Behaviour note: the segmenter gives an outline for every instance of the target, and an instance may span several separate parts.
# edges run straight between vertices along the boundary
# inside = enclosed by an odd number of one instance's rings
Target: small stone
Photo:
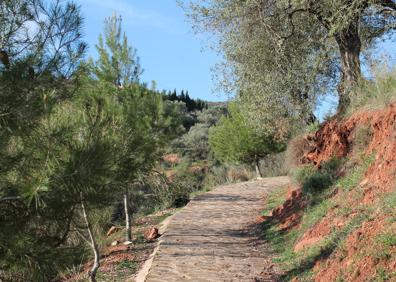
[[[160,236],[159,233],[158,228],[153,227],[153,228],[148,229],[144,234],[145,239],[148,241],[152,241],[156,239]]]
[[[360,186],[365,186],[369,181],[369,179],[367,178],[363,180],[360,184]]]
[[[134,243],[130,241],[126,241],[122,243],[124,244],[122,245],[130,245]]]
[[[120,241],[116,240],[112,242],[111,245],[112,246],[116,246],[120,243],[118,242]]]

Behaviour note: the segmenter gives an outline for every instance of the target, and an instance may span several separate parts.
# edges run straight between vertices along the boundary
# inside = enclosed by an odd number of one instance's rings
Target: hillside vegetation
[[[214,103],[191,97],[187,90],[158,90],[154,80],[150,85],[142,81],[143,68],[139,56],[122,27],[122,17],[116,14],[104,19],[104,27],[94,47],[84,41],[85,20],[79,5],[71,0],[0,0],[0,281],[124,281],[132,276],[150,255],[160,234],[157,227],[166,218],[188,203],[192,197],[222,184],[289,174],[295,183],[269,196],[262,219],[262,236],[272,244],[285,281],[396,281],[396,220],[395,207],[396,125],[396,70],[377,58],[383,41],[395,35],[396,3],[391,0],[292,0],[288,1],[252,0],[193,0],[179,1],[195,31],[214,35],[208,43],[219,52],[222,60],[213,70],[220,91],[232,95],[231,101]],[[331,95],[337,98],[338,106],[323,122],[313,113],[321,107],[320,100]],[[88,47],[92,47],[94,58],[86,56]]]
[[[209,144],[209,131],[227,111],[227,103],[210,103],[190,97],[188,91],[158,91],[154,81],[151,86],[141,82],[142,68],[137,51],[129,42],[122,28],[122,17],[114,15],[104,20],[104,30],[95,46],[96,59],[86,57],[87,46],[81,34],[85,24],[79,6],[70,1],[45,1],[14,0],[0,2],[0,268],[0,281],[67,281],[107,279],[115,275],[122,279],[133,274],[148,256],[153,245],[150,239],[144,238],[145,229],[155,226],[181,206],[185,206],[193,195],[222,183],[247,180],[255,177],[251,164],[222,164],[214,156]],[[265,173],[280,174],[277,169]],[[268,158],[280,163],[281,158]]]
[[[276,260],[283,269],[282,280],[289,281],[391,281],[396,280],[396,214],[394,209],[396,196],[396,82],[394,72],[378,77],[372,83],[363,85],[358,91],[364,91],[369,99],[352,102],[360,108],[349,109],[350,114],[344,117],[336,117],[324,122],[316,132],[298,137],[291,141],[290,149],[303,146],[299,155],[293,154],[295,163],[299,164],[290,172],[295,184],[270,196],[267,201],[274,210],[265,210],[262,225],[264,238],[270,241],[278,255]]]

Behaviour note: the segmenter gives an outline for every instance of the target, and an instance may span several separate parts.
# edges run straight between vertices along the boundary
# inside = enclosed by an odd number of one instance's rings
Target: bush
[[[155,180],[155,178],[151,179],[148,184],[151,196],[152,205],[156,206],[156,209],[160,209],[174,207],[178,208],[184,206],[189,202],[191,194],[202,190],[204,186],[204,182],[206,169],[198,165],[192,166],[188,160],[185,160],[176,167],[172,173],[172,177],[166,177],[164,174],[161,181]]]
[[[313,134],[319,130],[320,129],[320,125],[319,121],[316,121],[306,126],[306,130],[307,134]]]
[[[246,181],[250,180],[256,177],[256,175],[252,167],[247,165],[221,165],[217,164],[209,167],[208,171],[205,177],[203,186],[206,190],[216,186],[230,183],[234,183]]]
[[[338,158],[332,158],[332,159],[323,164],[319,170],[313,166],[307,165],[293,170],[292,174],[292,178],[297,182],[302,185],[303,192],[310,194],[314,194],[319,193],[332,186],[337,178],[337,172],[339,168],[343,162],[343,160]]]
[[[189,186],[189,181],[183,180],[177,180],[177,181],[170,184],[167,190],[167,191],[164,203],[166,207],[172,207],[179,208],[185,206],[190,200],[190,194],[192,190]]]

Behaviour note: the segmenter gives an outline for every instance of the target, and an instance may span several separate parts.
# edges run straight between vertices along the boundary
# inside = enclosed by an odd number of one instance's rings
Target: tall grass
[[[365,109],[370,110],[382,108],[396,101],[396,67],[389,67],[387,64],[383,63],[373,67],[371,73],[373,74],[373,78],[368,80],[362,80],[356,90],[352,93],[351,98],[351,102],[347,111],[347,115],[351,114],[357,110],[361,109]]]
[[[260,170],[262,174],[263,177],[270,177],[283,176],[288,174],[289,170],[289,166],[287,165],[286,158],[286,152],[280,152],[282,153],[272,154],[267,156],[260,160]]]

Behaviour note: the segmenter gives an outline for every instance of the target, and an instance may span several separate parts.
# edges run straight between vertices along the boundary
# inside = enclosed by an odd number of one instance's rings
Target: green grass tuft
[[[262,215],[267,216],[268,216],[271,211],[277,207],[283,204],[285,200],[287,195],[288,187],[286,186],[284,186],[269,194],[266,200],[266,203],[265,208],[262,212]]]
[[[372,163],[373,163],[375,159],[375,155],[372,155],[367,157],[363,157],[363,162],[362,164],[351,169],[351,172],[347,175],[339,180],[338,182],[338,186],[342,188],[343,190],[348,191],[349,191],[357,186],[360,182],[361,181],[364,174]]]

